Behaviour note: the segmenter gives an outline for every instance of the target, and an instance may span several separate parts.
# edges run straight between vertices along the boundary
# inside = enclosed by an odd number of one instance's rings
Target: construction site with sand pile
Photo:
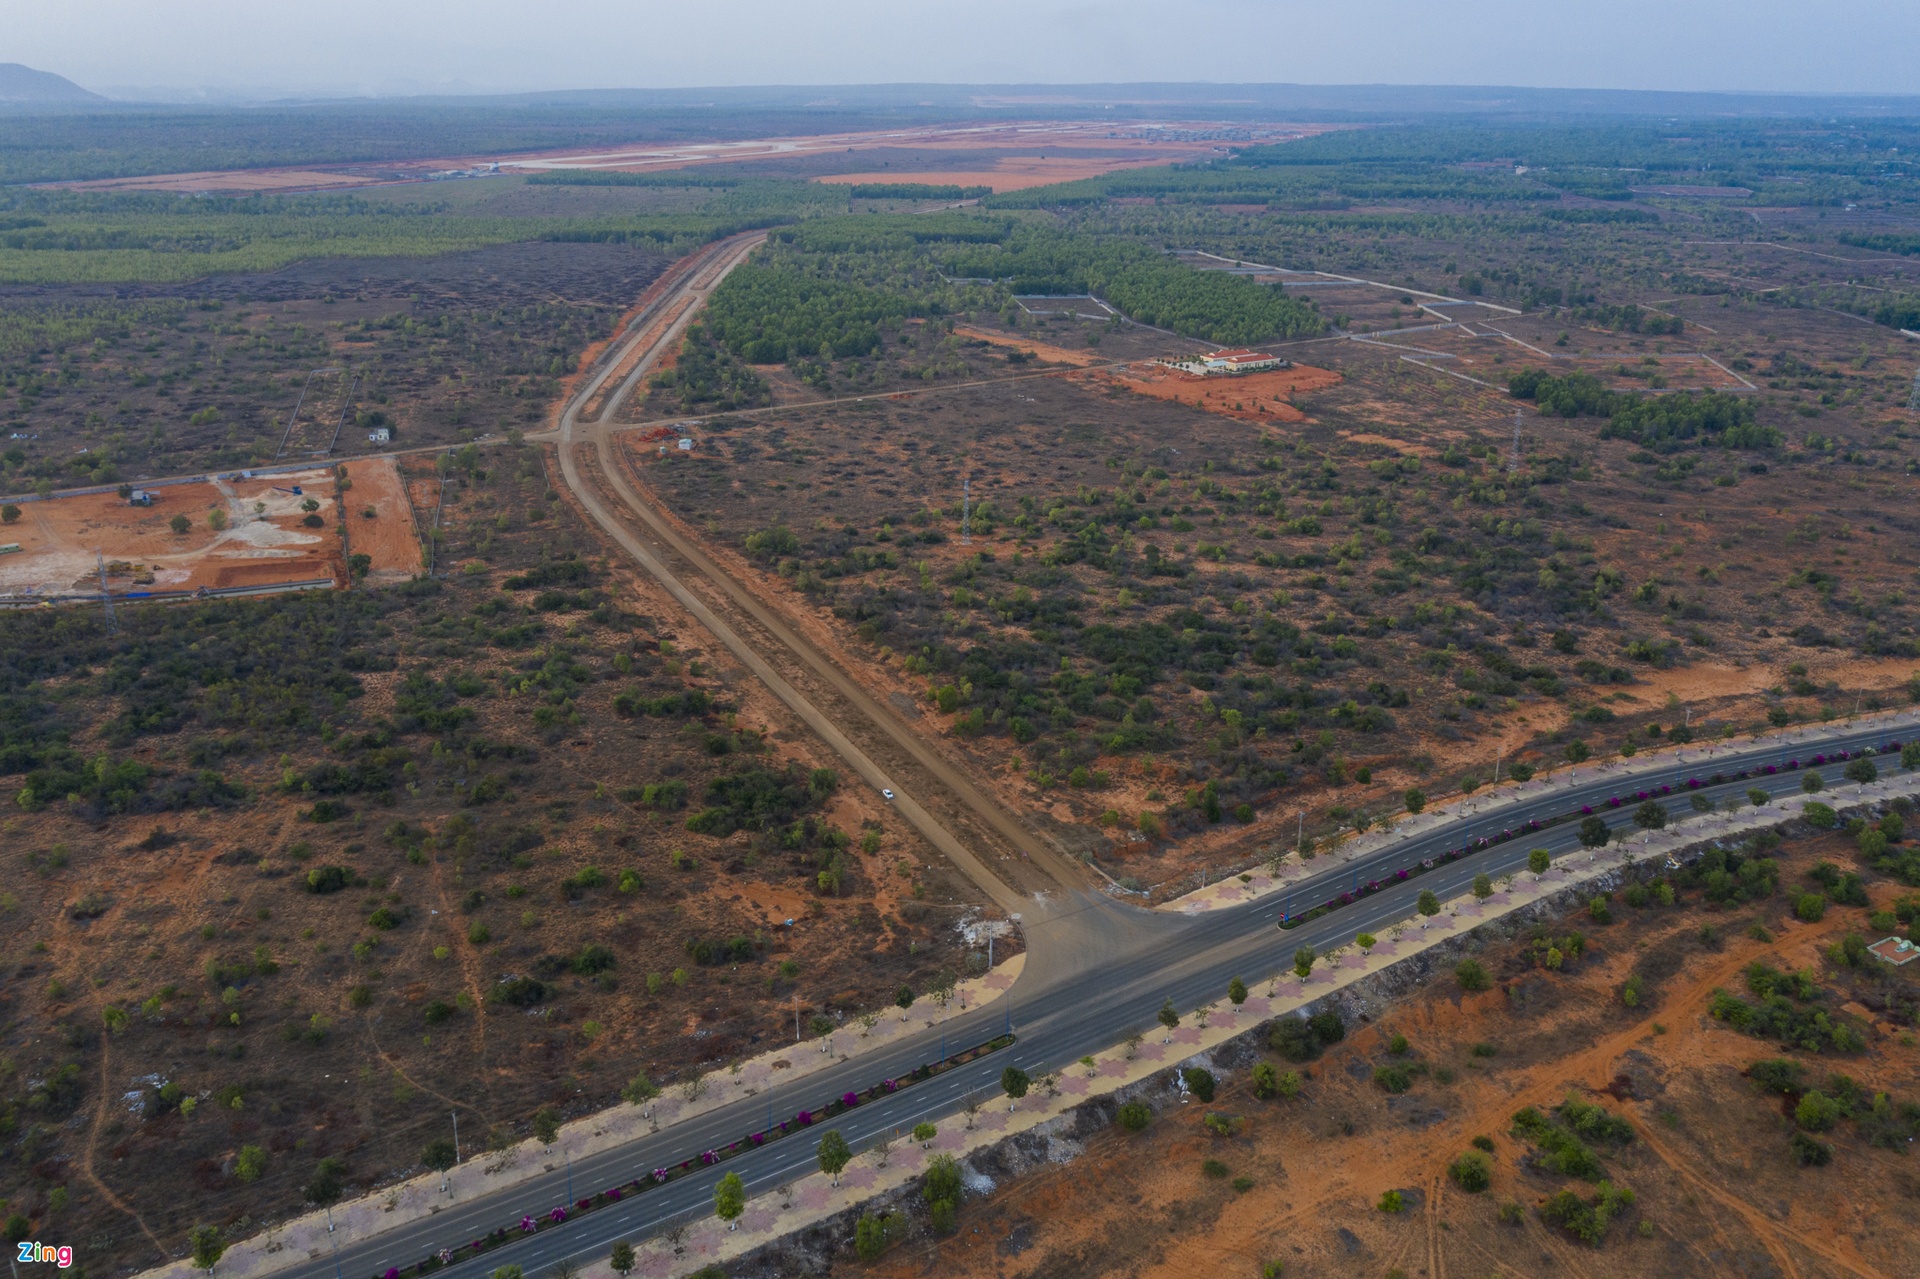
[[[0,604],[15,606],[98,599],[104,590],[117,598],[159,599],[217,593],[337,587],[349,582],[352,555],[366,556],[358,571],[391,580],[418,572],[422,561],[412,513],[391,458],[374,458],[335,468],[325,466],[272,474],[242,473],[178,481],[151,488],[92,491],[18,503],[20,516],[5,529],[6,543],[19,547],[0,558]],[[348,502],[353,526],[342,539],[342,500]]]

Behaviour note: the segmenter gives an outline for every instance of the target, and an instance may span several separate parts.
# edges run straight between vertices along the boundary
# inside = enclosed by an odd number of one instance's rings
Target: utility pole
[[[1509,475],[1519,472],[1521,461],[1521,434],[1522,416],[1521,411],[1517,406],[1514,412],[1513,437],[1507,468]]]
[[[103,557],[100,553],[96,551],[96,556],[102,600],[104,607],[106,625],[109,634],[118,633]]]
[[[457,1117],[457,1111],[451,1112],[453,1131],[453,1136],[456,1154],[456,1164],[460,1163]]]

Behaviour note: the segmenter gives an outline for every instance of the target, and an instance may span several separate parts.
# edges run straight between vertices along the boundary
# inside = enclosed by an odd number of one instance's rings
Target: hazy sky
[[[1920,93],[1920,4],[1913,0],[1235,0],[945,0],[611,0],[0,0],[0,58],[54,71],[97,91],[123,94],[136,88],[329,95],[762,84],[1162,81],[1467,84],[1561,87],[1895,93]]]

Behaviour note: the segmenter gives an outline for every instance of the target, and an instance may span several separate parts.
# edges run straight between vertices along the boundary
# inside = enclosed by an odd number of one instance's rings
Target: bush
[[[1376,1207],[1380,1212],[1390,1214],[1397,1214],[1405,1210],[1406,1205],[1403,1195],[1397,1190],[1389,1190],[1383,1193]]]
[[[1613,919],[1609,901],[1605,894],[1593,896],[1589,904],[1589,915],[1596,923],[1604,925],[1611,924]]]
[[[1488,990],[1491,985],[1491,978],[1485,967],[1477,959],[1468,958],[1455,965],[1454,973],[1461,990],[1474,992]]]
[[[1203,1161],[1201,1168],[1203,1175],[1212,1179],[1224,1179],[1230,1175],[1230,1169],[1223,1163],[1215,1159],[1210,1158]]]
[[[1809,801],[1802,808],[1802,819],[1809,825],[1819,829],[1833,829],[1839,825],[1838,815],[1832,807],[1820,802]]]
[[[1397,1065],[1376,1067],[1372,1077],[1375,1084],[1390,1094],[1403,1094],[1410,1089],[1412,1081],[1408,1071]]]
[[[1804,922],[1811,923],[1819,922],[1823,918],[1828,899],[1822,894],[1814,893],[1804,893],[1796,896],[1793,903],[1794,915]]]
[[[1209,1103],[1215,1098],[1216,1080],[1210,1071],[1198,1067],[1185,1070],[1183,1076],[1189,1091],[1203,1103]]]
[[[1845,1113],[1840,1103],[1816,1089],[1808,1091],[1794,1108],[1794,1120],[1802,1130],[1809,1132],[1824,1132],[1830,1130]]]
[[[1403,794],[1403,802],[1407,811],[1412,814],[1418,814],[1423,811],[1427,801],[1427,797],[1423,791],[1417,788],[1410,788]]]
[[[306,891],[316,894],[328,894],[342,890],[350,885],[354,879],[354,873],[346,868],[338,866],[324,866],[311,869],[305,879]]]
[[[1144,1130],[1152,1121],[1153,1115],[1150,1107],[1143,1102],[1136,1100],[1121,1105],[1116,1114],[1116,1121],[1127,1131],[1136,1133]]]
[[[1490,1187],[1492,1167],[1491,1162],[1487,1155],[1476,1150],[1464,1153],[1448,1167],[1448,1175],[1460,1189],[1469,1193],[1482,1193]]]
[[[855,1231],[855,1252],[862,1261],[876,1260],[905,1232],[905,1216],[898,1213],[886,1213],[881,1215],[863,1214],[857,1221]]]
[[[1549,1199],[1539,1210],[1543,1219],[1562,1228],[1575,1237],[1596,1247],[1603,1241],[1613,1219],[1634,1202],[1632,1190],[1602,1181],[1597,1187],[1597,1194],[1592,1200],[1583,1200],[1571,1189],[1563,1190]]]
[[[1789,1143],[1790,1149],[1797,1163],[1802,1166],[1824,1166],[1830,1164],[1833,1156],[1833,1147],[1803,1132],[1797,1131],[1790,1135]]]
[[[1273,1051],[1292,1062],[1306,1062],[1318,1057],[1324,1048],[1344,1039],[1344,1026],[1337,1013],[1327,1012],[1308,1018],[1284,1016],[1276,1020],[1269,1034],[1269,1045]]]

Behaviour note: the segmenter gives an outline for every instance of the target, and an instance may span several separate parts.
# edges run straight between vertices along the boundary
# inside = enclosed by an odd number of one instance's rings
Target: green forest
[[[711,299],[705,331],[743,361],[760,364],[865,357],[881,349],[887,329],[910,317],[942,316],[966,310],[1005,309],[1014,293],[1097,294],[1139,322],[1218,342],[1248,342],[1317,334],[1325,327],[1314,309],[1274,288],[1237,277],[1191,269],[1143,243],[1071,232],[1004,217],[946,214],[930,217],[863,216],[819,219],[776,231],[759,257],[732,273]]]
[[[37,284],[130,282],[171,283],[222,273],[270,271],[303,259],[322,257],[425,257],[526,240],[641,244],[677,255],[727,235],[845,209],[844,197],[814,184],[762,182],[721,188],[691,213],[580,217],[466,216],[438,203],[405,204],[346,196],[293,196],[204,199],[170,195],[49,192],[0,188],[0,283]]]
[[[1785,438],[1777,428],[1756,423],[1753,401],[1723,392],[1677,392],[1664,395],[1612,391],[1604,386],[1595,375],[1579,372],[1557,377],[1536,369],[1526,369],[1510,378],[1509,390],[1516,399],[1534,401],[1543,412],[1570,418],[1584,415],[1609,417],[1600,437],[1631,440],[1654,452],[1671,452],[1692,442],[1736,449],[1763,449],[1777,447]]]

